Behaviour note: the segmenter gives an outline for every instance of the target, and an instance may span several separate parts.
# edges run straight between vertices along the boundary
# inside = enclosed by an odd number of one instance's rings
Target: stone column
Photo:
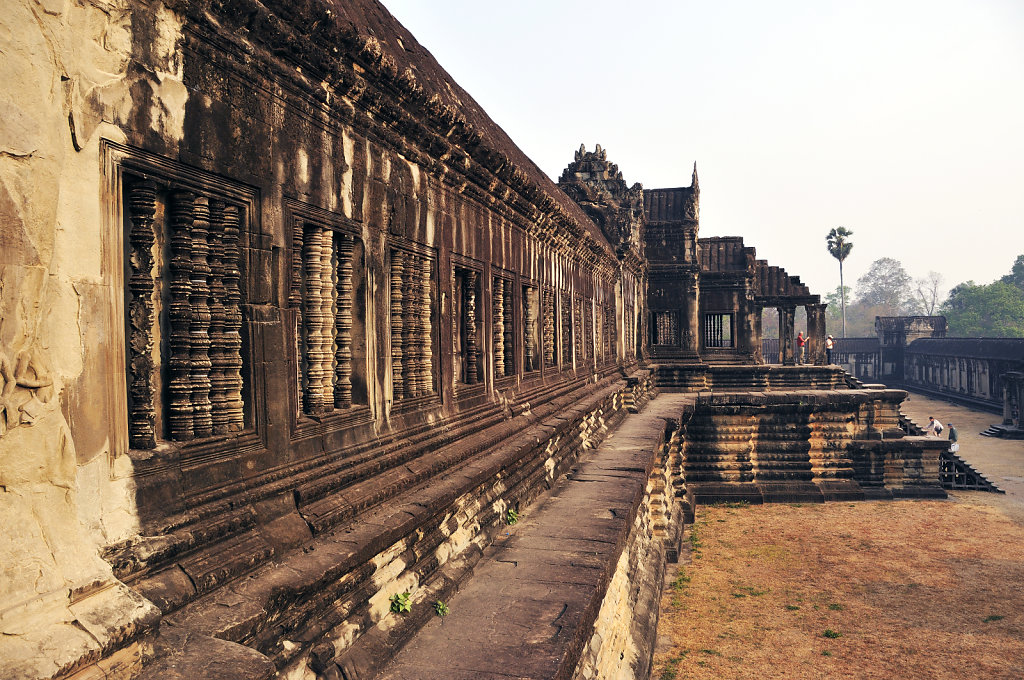
[[[685,287],[684,296],[684,312],[682,316],[684,320],[681,342],[683,351],[688,354],[699,355],[699,336],[700,332],[699,313],[699,281],[697,271],[684,274]]]
[[[781,306],[778,308],[779,324],[779,361],[784,365],[795,365],[794,344],[795,306]]]
[[[744,298],[743,304],[738,306],[736,347],[743,353],[748,355],[753,361],[757,361],[759,339],[756,330],[757,307],[750,298]]]
[[[825,365],[825,310],[826,304],[819,303],[805,305],[807,320],[807,359],[810,364],[817,365]]]
[[[753,357],[756,364],[764,364],[763,349],[762,326],[762,320],[763,310],[760,306],[754,305],[754,311],[752,314],[752,333],[751,340],[753,344]]]

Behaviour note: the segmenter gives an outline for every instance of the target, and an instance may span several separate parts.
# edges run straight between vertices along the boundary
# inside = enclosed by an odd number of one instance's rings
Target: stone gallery
[[[557,184],[549,179],[376,0],[68,0],[11,0],[0,15],[3,39],[0,200],[0,678],[311,678],[442,677],[386,669],[432,619],[435,606],[472,582],[474,569],[542,495],[558,497],[565,477],[594,481],[562,524],[584,526],[595,540],[562,566],[579,576],[573,596],[537,625],[560,633],[517,638],[502,660],[552,659],[535,677],[646,677],[650,671],[660,573],[677,552],[681,526],[697,501],[727,498],[766,501],[938,495],[938,442],[907,435],[898,407],[906,393],[858,382],[824,360],[824,305],[796,277],[763,261],[739,238],[700,238],[697,171],[688,187],[648,190],[628,184],[602,148],[578,150]],[[778,356],[761,356],[761,309],[778,307],[782,342]],[[807,364],[795,365],[792,316],[805,306],[809,325]],[[632,423],[637,443],[586,461]]]

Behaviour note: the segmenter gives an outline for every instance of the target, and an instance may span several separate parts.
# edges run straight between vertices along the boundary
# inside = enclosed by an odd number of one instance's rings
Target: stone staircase
[[[944,489],[957,490],[972,490],[999,493],[1005,493],[1005,491],[997,486],[956,453],[946,450],[941,453],[940,462],[940,481]],[[907,433],[919,436],[925,436],[922,428],[901,413],[901,424]]]
[[[884,389],[775,391],[758,393],[702,393],[696,396],[691,414],[682,425],[681,478],[697,502],[822,502],[826,500],[856,500],[870,497],[941,497],[945,495],[938,483],[938,443],[919,437],[906,438],[897,425],[897,405],[906,393]]]

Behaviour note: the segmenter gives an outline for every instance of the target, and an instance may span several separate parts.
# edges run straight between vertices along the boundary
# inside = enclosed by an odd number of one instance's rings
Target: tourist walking
[[[802,331],[799,331],[796,339],[797,349],[797,356],[798,354],[797,362],[801,364],[805,363],[805,339],[803,335]]]
[[[832,363],[832,354],[834,346],[834,340],[831,334],[827,336],[825,343],[826,357],[826,363],[831,366]]]
[[[958,437],[958,433],[952,422],[947,423],[948,433],[948,439],[950,443],[949,451],[954,453],[959,451]]]

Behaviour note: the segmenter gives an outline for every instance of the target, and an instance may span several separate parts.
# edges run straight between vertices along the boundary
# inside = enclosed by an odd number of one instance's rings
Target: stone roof
[[[944,356],[956,356],[987,359],[1000,359],[1020,362],[1024,366],[1024,338],[923,338],[912,341],[908,346],[907,351],[919,354],[926,354]]]
[[[428,50],[376,0],[308,0],[296,3],[278,0],[266,3],[287,22],[326,10],[340,32],[351,37],[347,42],[359,48],[352,57],[371,63],[386,77],[391,79],[405,107],[421,107],[435,123],[451,128],[442,132],[453,145],[457,144],[499,177],[508,176],[513,187],[519,190],[516,175],[550,198],[549,204],[590,235],[598,246],[610,253],[612,249],[600,230],[574,202],[531,160],[484,110],[440,65]]]

